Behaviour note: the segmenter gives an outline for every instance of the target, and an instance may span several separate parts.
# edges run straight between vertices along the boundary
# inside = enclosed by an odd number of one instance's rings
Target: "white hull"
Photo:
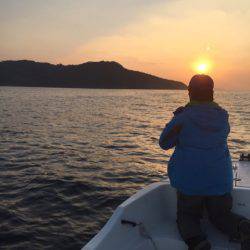
[[[178,233],[176,223],[176,191],[170,186],[168,181],[155,183],[138,192],[120,205],[103,228],[82,250],[164,250],[183,250],[187,248],[181,239]],[[209,223],[205,216],[201,224],[206,232],[214,250],[222,250],[226,249],[235,250],[240,249],[239,244],[229,242],[227,237],[222,234]],[[250,188],[244,187],[235,187],[232,194],[234,199],[234,204],[233,211],[250,218]],[[138,226],[133,226],[130,224],[122,224],[121,220],[136,222]]]

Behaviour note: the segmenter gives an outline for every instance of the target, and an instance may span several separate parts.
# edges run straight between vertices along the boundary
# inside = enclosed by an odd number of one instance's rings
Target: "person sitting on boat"
[[[241,249],[250,250],[250,221],[243,217],[232,212],[232,198],[231,193],[233,186],[233,176],[231,159],[227,143],[227,138],[230,131],[227,111],[213,101],[214,83],[211,77],[207,75],[194,75],[189,83],[188,90],[190,101],[185,107],[181,107],[176,110],[172,119],[166,126],[160,135],[159,144],[162,149],[166,150],[175,147],[175,149],[168,164],[168,173],[171,185],[177,189],[177,222],[179,233],[189,248],[189,250],[206,250],[211,249],[211,245],[204,234],[201,229],[200,222],[204,207],[206,207],[210,221],[220,230],[232,239],[241,239]]]

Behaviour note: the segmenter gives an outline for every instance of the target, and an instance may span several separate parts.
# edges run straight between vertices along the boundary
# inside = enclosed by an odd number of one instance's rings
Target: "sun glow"
[[[198,60],[200,61],[196,61],[193,65],[193,67],[192,67],[195,72],[199,74],[211,73],[209,72],[211,72],[212,64],[210,60]]]
[[[197,71],[200,73],[205,73],[207,70],[207,64],[203,63],[201,65],[200,63],[197,67]]]

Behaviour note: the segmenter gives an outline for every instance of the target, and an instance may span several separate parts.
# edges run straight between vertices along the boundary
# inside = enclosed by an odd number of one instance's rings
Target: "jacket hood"
[[[186,123],[188,127],[186,131],[184,131],[183,143],[188,146],[200,148],[215,148],[219,146],[226,145],[227,136],[228,136],[230,129],[228,121],[228,113],[222,108],[218,105],[208,103],[208,104],[191,105],[186,107],[185,113],[187,119]]]
[[[188,112],[188,116],[191,122],[196,126],[205,131],[210,132],[217,132],[225,130],[227,128],[228,120],[228,115],[227,111],[226,111],[218,105],[208,104],[201,104],[199,105],[195,105],[190,107],[189,109],[192,109],[192,112]]]

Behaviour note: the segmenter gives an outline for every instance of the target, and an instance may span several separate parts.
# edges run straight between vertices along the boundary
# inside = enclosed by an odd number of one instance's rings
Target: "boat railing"
[[[237,161],[233,162],[233,171],[234,177],[233,179],[234,183],[234,187],[241,186],[241,184],[245,182],[246,181],[245,179],[249,177],[246,176],[248,176],[247,173],[249,174],[249,169],[250,155],[249,153],[247,154],[242,153],[240,156],[239,161]],[[249,180],[249,179],[247,181],[248,185],[250,185]]]

